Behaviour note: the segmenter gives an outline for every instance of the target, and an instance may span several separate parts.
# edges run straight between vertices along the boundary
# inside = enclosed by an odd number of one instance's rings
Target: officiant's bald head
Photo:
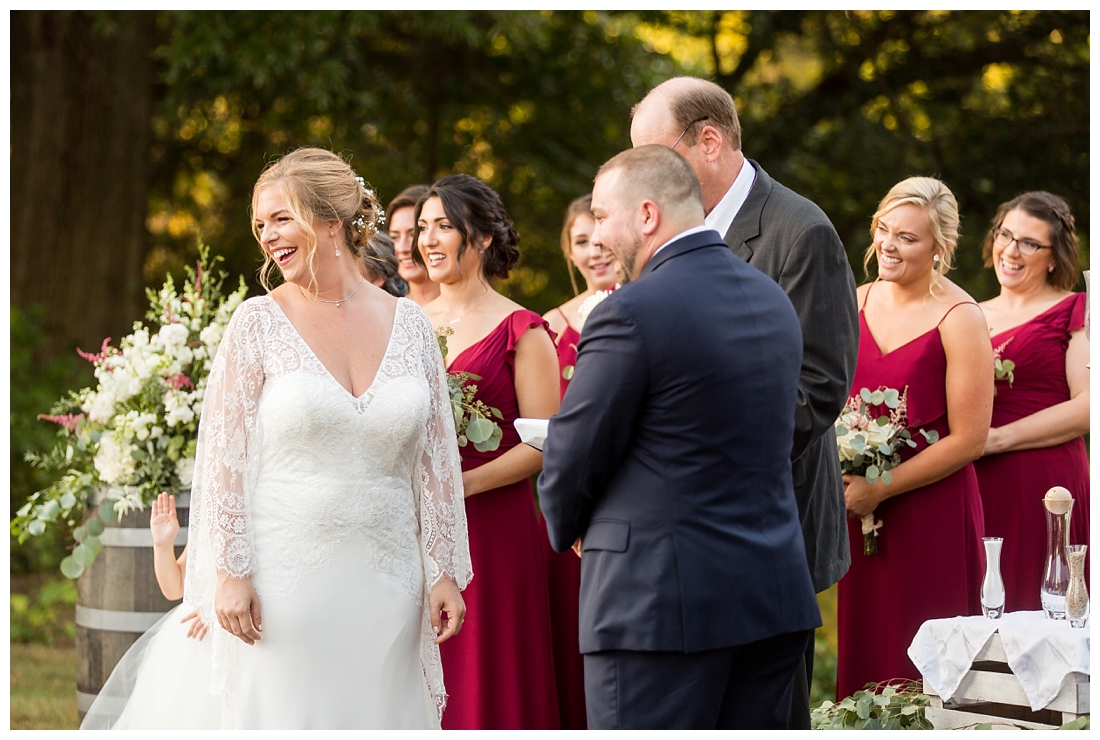
[[[702,196],[698,180],[690,164],[672,149],[661,145],[648,145],[624,151],[606,162],[597,173],[592,196],[592,212],[596,219],[596,228],[592,236],[592,243],[609,249],[617,256],[630,279],[636,278],[655,250],[680,233],[704,223]]]

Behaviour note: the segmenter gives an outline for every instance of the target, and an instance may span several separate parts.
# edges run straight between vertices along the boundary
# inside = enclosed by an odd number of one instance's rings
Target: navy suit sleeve
[[[636,420],[646,394],[648,372],[643,341],[633,322],[619,304],[609,298],[593,310],[584,325],[573,377],[557,415],[550,419],[548,435],[543,447],[543,470],[538,483],[539,504],[547,523],[550,542],[556,552],[564,552],[585,532],[593,511],[608,483],[627,454]]]

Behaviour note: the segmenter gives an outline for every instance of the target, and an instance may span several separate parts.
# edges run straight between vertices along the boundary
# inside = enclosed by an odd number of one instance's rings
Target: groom
[[[731,252],[716,231],[705,227],[699,182],[687,161],[666,146],[652,145],[625,151],[603,165],[594,184],[592,210],[597,222],[591,241],[613,250],[631,281],[593,309],[584,326],[573,380],[557,415],[550,420],[538,492],[553,548],[561,553],[581,538],[580,650],[585,654],[585,692],[591,729],[786,729],[795,671],[820,619],[807,564],[792,486],[790,456],[802,344],[799,322],[790,301],[775,283]]]

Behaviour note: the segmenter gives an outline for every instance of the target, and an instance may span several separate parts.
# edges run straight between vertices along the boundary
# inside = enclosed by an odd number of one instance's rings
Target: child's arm
[[[168,600],[177,600],[182,598],[186,556],[186,547],[177,561],[174,552],[174,541],[180,529],[176,513],[175,497],[162,492],[152,503],[151,510],[150,528],[153,539],[154,569],[156,578],[163,594]]]

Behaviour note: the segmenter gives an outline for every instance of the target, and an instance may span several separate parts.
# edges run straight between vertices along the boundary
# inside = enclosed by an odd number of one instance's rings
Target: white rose
[[[876,423],[871,423],[867,431],[868,447],[876,447],[880,444],[889,443],[890,439],[896,431],[892,424],[880,425]]]
[[[838,452],[841,460],[849,462],[853,460],[857,453],[852,446],[852,441],[855,436],[861,432],[850,429],[847,434],[837,437]]]

